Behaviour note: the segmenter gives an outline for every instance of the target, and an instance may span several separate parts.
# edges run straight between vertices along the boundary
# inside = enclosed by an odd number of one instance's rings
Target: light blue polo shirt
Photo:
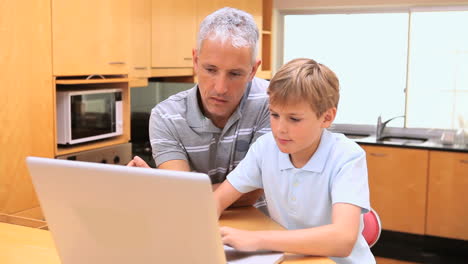
[[[362,213],[367,212],[370,208],[367,169],[365,152],[360,146],[343,135],[323,130],[320,143],[316,151],[309,161],[301,168],[295,168],[289,158],[289,154],[283,153],[278,148],[271,132],[260,137],[250,148],[246,156],[235,169],[227,177],[230,183],[240,192],[245,193],[260,188],[264,189],[268,210],[271,218],[289,230],[298,229],[303,229],[331,224],[332,205],[336,203],[347,203],[362,207]],[[361,222],[359,236],[350,256],[343,258],[332,258],[337,264],[360,263],[375,263],[375,259],[371,252],[367,243],[362,235],[363,221],[361,216]]]

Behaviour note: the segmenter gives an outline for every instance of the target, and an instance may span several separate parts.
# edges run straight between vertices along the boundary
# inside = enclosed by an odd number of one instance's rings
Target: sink
[[[343,134],[348,138],[351,139],[360,139],[365,138],[371,136],[368,134],[358,134],[347,133]]]
[[[381,141],[387,142],[391,142],[403,144],[420,144],[426,142],[427,140],[426,138],[408,137],[407,137],[388,136],[384,137],[383,137]]]

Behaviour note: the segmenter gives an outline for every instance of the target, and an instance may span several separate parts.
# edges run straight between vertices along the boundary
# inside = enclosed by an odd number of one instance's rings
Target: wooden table
[[[0,264],[60,264],[60,260],[57,253],[50,231],[4,223],[0,223]],[[281,230],[283,228],[256,209],[252,207],[227,210],[222,216],[220,220],[220,225],[250,230],[268,229],[273,230]],[[334,263],[331,259],[323,257],[308,257],[289,254],[285,254],[285,260],[281,263],[288,264],[329,264]]]
[[[220,220],[220,225],[249,230],[284,230],[284,228],[266,216],[258,210],[253,207],[245,207],[241,208],[232,209],[228,210],[223,213]],[[285,254],[282,264],[331,264],[336,263],[329,258],[323,257],[317,257],[305,256],[290,254]]]

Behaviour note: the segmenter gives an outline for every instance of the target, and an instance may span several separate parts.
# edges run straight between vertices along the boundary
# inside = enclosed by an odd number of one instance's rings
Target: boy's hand
[[[222,238],[223,243],[241,251],[255,251],[260,250],[260,243],[261,239],[258,235],[258,232],[252,231],[241,230],[229,227],[222,226],[224,227],[220,227],[220,231]]]

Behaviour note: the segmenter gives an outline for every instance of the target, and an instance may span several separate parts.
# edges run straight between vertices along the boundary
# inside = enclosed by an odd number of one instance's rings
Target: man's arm
[[[190,171],[190,168],[188,162],[184,160],[172,160],[165,162],[158,166],[158,169],[174,170],[183,171]],[[137,156],[135,156],[127,165],[127,166],[136,167],[150,168],[150,167],[144,160]]]
[[[187,161],[185,160],[170,160],[163,163],[158,166],[158,169],[172,170],[185,171],[190,171],[190,167]]]
[[[232,205],[230,204],[232,207],[237,207],[250,206],[254,204],[260,197],[263,193],[263,189],[259,189],[245,194],[241,194],[240,198],[235,201]],[[190,171],[190,168],[188,162],[184,160],[172,160],[163,163],[157,168],[162,169],[173,170],[184,171]],[[223,184],[221,183],[217,183],[219,184],[213,184],[212,186],[214,191]]]
[[[343,203],[338,203],[333,206],[332,220],[332,224],[306,229],[279,231],[248,231],[225,227],[221,227],[221,233],[224,245],[225,243],[239,250],[245,251],[268,250],[300,254],[324,256],[335,257],[346,257],[351,253],[358,236],[360,220],[361,208],[354,205]],[[222,201],[224,199],[218,198]]]
[[[250,206],[254,204],[260,197],[263,193],[263,190],[259,189],[242,195],[239,199],[232,204],[232,207],[237,207]],[[190,171],[190,167],[187,161],[183,160],[171,160],[163,163],[157,169],[175,170],[182,171]],[[136,156],[126,165],[128,166],[150,168],[148,164],[144,160],[137,156]],[[222,184],[220,183],[212,185],[214,191]]]

